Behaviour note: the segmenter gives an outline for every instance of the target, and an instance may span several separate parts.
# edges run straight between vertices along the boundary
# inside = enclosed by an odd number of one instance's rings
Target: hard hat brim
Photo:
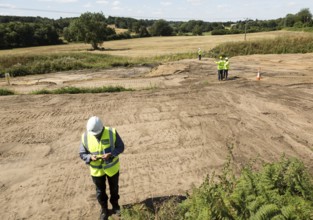
[[[95,136],[99,134],[100,134],[101,130],[100,132],[96,132],[88,131],[88,133]]]

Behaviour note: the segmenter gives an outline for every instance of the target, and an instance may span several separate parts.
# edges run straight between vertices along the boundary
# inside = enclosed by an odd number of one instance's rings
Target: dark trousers
[[[112,205],[113,209],[118,209],[120,208],[118,202],[119,198],[119,184],[118,186],[119,178],[119,171],[118,173],[111,177],[110,177],[106,175],[100,177],[96,177],[92,176],[93,181],[96,186],[96,196],[98,201],[103,209],[107,209],[108,205],[108,197],[106,193],[106,179],[108,179],[109,186],[110,192],[110,202]]]
[[[202,55],[198,55],[198,59],[201,60]]]
[[[218,80],[222,80],[223,78],[223,70],[218,70]]]
[[[224,70],[224,78],[227,79],[228,79],[228,70]]]

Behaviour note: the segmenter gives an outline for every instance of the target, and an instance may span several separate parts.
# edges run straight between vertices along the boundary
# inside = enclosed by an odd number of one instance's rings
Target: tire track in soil
[[[0,97],[0,119],[1,123],[0,136],[0,167],[3,171],[0,175],[0,210],[3,219],[98,219],[99,207],[95,198],[95,190],[87,168],[78,156],[78,148],[81,136],[85,129],[85,124],[90,116],[97,115],[103,119],[105,125],[115,127],[126,144],[125,152],[120,157],[121,162],[120,191],[122,205],[138,202],[155,197],[182,194],[201,184],[204,178],[214,170],[219,173],[229,154],[229,147],[233,147],[233,159],[237,168],[258,156],[268,162],[278,160],[282,153],[301,158],[313,173],[312,158],[312,125],[313,117],[309,110],[313,107],[313,91],[309,88],[302,89],[294,86],[284,86],[288,77],[281,77],[272,83],[268,79],[256,83],[252,67],[242,67],[237,64],[244,59],[240,57],[230,73],[231,81],[216,82],[216,69],[207,72],[205,68],[215,65],[202,62],[200,71],[196,72],[198,63],[191,62],[189,72],[174,73],[180,79],[187,74],[180,86],[169,87],[159,89],[111,94],[47,95],[32,96],[28,95]],[[305,72],[307,82],[313,81],[313,76]],[[257,59],[254,55],[248,59]],[[283,63],[286,69],[289,63]]]

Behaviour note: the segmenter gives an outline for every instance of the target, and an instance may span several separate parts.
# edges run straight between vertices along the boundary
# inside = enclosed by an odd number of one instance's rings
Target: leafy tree
[[[56,29],[59,35],[62,36],[63,34],[63,32],[64,28],[68,27],[70,24],[70,22],[75,18],[64,18],[60,17],[62,18],[56,20],[56,21],[53,22],[54,26]]]
[[[135,32],[137,35],[140,31],[140,23],[139,22],[136,22],[132,23],[132,28],[131,28],[133,32]]]
[[[116,18],[115,19],[115,25],[117,28],[121,28],[126,29],[128,28],[127,21],[125,19],[118,17]]]
[[[173,33],[173,29],[169,24],[168,22],[162,19],[155,22],[150,29],[150,31],[151,35],[156,36],[171,36]]]
[[[193,35],[202,35],[203,32],[201,26],[200,25],[196,25],[193,29],[192,31]]]
[[[17,22],[9,21],[11,22],[1,24],[1,30],[0,39],[1,43],[0,45],[0,49],[12,48],[23,47],[36,46],[47,45],[60,44],[59,36],[55,28],[52,23],[46,22],[41,22],[31,23],[16,21]]]
[[[0,23],[0,49],[2,49],[6,48],[8,44],[7,43],[5,40],[5,34],[4,25]],[[1,63],[0,66],[1,68]]]
[[[293,26],[296,22],[296,16],[292,14],[287,14],[286,18],[285,16],[284,26],[287,27],[293,27]]]
[[[183,33],[187,33],[188,32],[187,28],[187,24],[188,23],[185,22],[181,23],[179,27],[177,28],[179,28],[179,32]]]
[[[139,37],[149,37],[150,35],[150,34],[145,26],[141,26],[139,29]]]
[[[296,14],[297,20],[298,21],[302,22],[303,24],[308,23],[312,20],[312,15],[309,9],[307,8],[303,9],[302,9]]]
[[[101,45],[108,37],[109,36],[115,34],[115,30],[109,27],[108,28],[105,17],[102,13],[92,13],[88,12],[83,14],[78,18],[79,19],[73,20],[70,24],[70,25],[67,30],[66,28],[66,33],[64,36],[66,40],[71,41],[84,41],[85,43],[89,43],[91,44],[93,49],[99,49],[99,45]]]

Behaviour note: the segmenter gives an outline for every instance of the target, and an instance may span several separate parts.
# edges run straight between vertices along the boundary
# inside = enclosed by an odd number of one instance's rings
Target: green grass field
[[[105,50],[97,51],[91,51],[89,44],[72,44],[26,48],[7,50],[0,51],[0,75],[8,72],[13,76],[21,76],[33,74],[40,74],[63,71],[87,69],[100,69],[121,66],[125,67],[130,66],[148,64],[156,64],[184,59],[197,59],[197,49],[202,47],[204,57],[213,57],[217,58],[220,54],[226,54],[229,56],[248,55],[252,54],[309,53],[313,51],[313,45],[311,44],[313,37],[313,33],[301,32],[277,31],[273,32],[268,32],[248,34],[245,41],[245,35],[202,36],[182,36],[142,38],[104,42]]]
[[[89,51],[89,53],[96,53],[137,58],[142,57],[142,58],[181,53],[196,52],[199,47],[206,51],[210,50],[221,43],[232,42],[239,42],[244,41],[244,34],[239,34],[237,35],[233,35],[213,36],[209,35],[205,36],[184,36],[162,37],[140,38],[133,39],[112,41],[104,42],[102,46],[107,50],[101,51]],[[46,46],[5,50],[0,50],[0,56],[21,55],[35,55],[48,54],[73,53],[80,53],[88,51],[91,47],[89,44],[75,43],[76,44],[71,44],[51,46]],[[263,39],[272,39],[281,36],[313,35],[312,33],[281,31],[276,31],[272,32],[267,32],[247,34],[247,41]]]

